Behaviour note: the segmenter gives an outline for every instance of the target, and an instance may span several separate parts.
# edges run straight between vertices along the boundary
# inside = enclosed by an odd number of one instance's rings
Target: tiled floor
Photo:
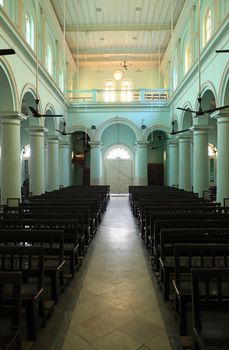
[[[34,349],[39,350],[87,350],[91,349],[104,350],[129,350],[146,349],[159,350],[180,349],[173,324],[174,320],[170,314],[168,308],[161,299],[156,281],[150,268],[149,260],[143,244],[137,230],[136,225],[129,206],[128,197],[112,197],[98,232],[89,249],[83,265],[56,305],[54,313],[41,333]]]

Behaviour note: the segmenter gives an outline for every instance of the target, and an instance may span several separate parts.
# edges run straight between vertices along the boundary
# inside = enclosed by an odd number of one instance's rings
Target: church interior
[[[226,325],[229,320],[229,54],[229,0],[0,0],[0,350],[93,350],[182,350],[229,350],[229,339]]]

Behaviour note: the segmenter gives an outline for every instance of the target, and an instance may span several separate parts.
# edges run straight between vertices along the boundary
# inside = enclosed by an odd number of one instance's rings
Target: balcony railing
[[[128,104],[146,104],[165,105],[168,99],[169,95],[169,90],[165,89],[146,89],[124,90],[100,90],[92,89],[90,90],[67,90],[67,97],[69,101],[73,104],[113,104],[117,103],[118,104],[123,103]]]

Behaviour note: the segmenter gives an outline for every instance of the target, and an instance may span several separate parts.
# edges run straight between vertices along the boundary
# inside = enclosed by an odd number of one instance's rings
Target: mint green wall
[[[120,143],[132,148],[135,144],[136,140],[135,134],[134,133],[128,126],[120,124],[114,124],[105,129],[102,135],[102,139],[103,151],[106,152],[106,151],[110,146],[115,145]]]
[[[148,88],[158,88],[162,87],[162,80],[159,74],[158,68],[157,66],[153,67],[139,67],[140,72],[136,72],[137,67],[133,69],[130,65],[127,71],[123,69],[123,77],[122,81],[126,79],[132,81],[133,89]],[[113,79],[113,72],[116,70],[120,70],[121,67],[117,66],[118,67],[111,69],[100,68],[102,67],[92,69],[90,68],[80,68],[79,77],[79,82],[78,89],[104,89],[104,83],[108,80]],[[121,88],[120,82],[116,82],[116,88],[119,89]]]

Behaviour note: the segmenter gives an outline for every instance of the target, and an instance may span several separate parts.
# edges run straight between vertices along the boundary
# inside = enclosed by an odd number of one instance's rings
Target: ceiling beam
[[[99,62],[113,62],[122,61],[124,60],[123,57],[115,57],[111,56],[113,57],[96,57],[84,58],[80,58],[79,57],[78,62],[82,63]],[[154,58],[150,57],[146,58],[148,57],[126,57],[125,61],[132,62],[141,62],[139,61],[146,62],[158,62],[158,57]],[[76,58],[75,59],[76,61]]]
[[[149,48],[139,48],[138,50],[136,49],[131,50],[130,48],[126,48],[122,49],[118,49],[104,50],[105,49],[99,50],[77,50],[75,49],[71,50],[72,55],[78,55],[76,56],[85,55],[144,55],[146,54],[151,55],[155,55],[164,54],[166,50],[167,49],[158,50],[160,49],[153,50]]]
[[[81,25],[77,26],[77,25],[70,26],[66,26],[66,32],[90,32],[95,31],[93,32],[110,31],[163,31],[161,30],[167,31],[171,30],[171,25],[170,23],[166,23],[164,24],[154,24],[124,25]]]

